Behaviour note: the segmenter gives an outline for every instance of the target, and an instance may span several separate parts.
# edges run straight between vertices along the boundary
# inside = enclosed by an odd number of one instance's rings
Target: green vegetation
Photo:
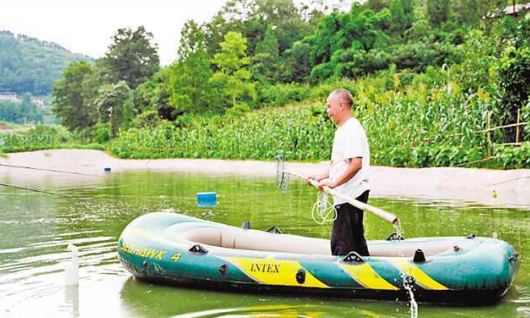
[[[325,160],[329,158],[335,127],[328,118],[320,100],[324,100],[331,87],[357,88],[356,115],[366,127],[371,144],[372,162],[379,165],[417,167],[440,166],[453,166],[507,168],[530,167],[530,142],[524,142],[518,148],[492,144],[485,133],[479,134],[473,132],[487,128],[482,114],[487,114],[494,105],[487,93],[471,94],[465,93],[455,85],[449,92],[447,88],[430,90],[419,74],[413,79],[418,82],[416,88],[409,86],[402,91],[384,89],[396,81],[393,73],[353,82],[340,82],[322,85],[305,91],[306,101],[302,105],[296,104],[282,108],[267,108],[237,116],[232,115],[224,116],[219,115],[183,116],[176,123],[164,122],[153,128],[132,128],[110,143],[109,149],[115,154],[123,158],[193,158],[272,159],[279,151],[291,160]],[[493,154],[489,160],[481,161],[488,156],[488,150]]]
[[[74,61],[90,60],[89,57],[78,54],[74,54],[56,44],[39,40],[23,35],[15,35],[10,32],[0,30],[0,92],[12,92],[22,95],[30,92],[33,96],[40,96],[49,95],[51,91],[53,83],[61,78],[62,72],[68,64]]]
[[[354,112],[368,130],[373,164],[416,167],[439,166],[470,166],[512,168],[530,166],[530,125],[514,124],[530,120],[530,15],[505,16],[484,20],[483,16],[503,8],[509,3],[499,0],[474,1],[466,0],[369,0],[346,11],[329,10],[320,5],[296,6],[292,0],[230,0],[212,20],[201,25],[189,20],[182,31],[177,61],[160,69],[152,35],[143,28],[118,30],[106,55],[92,65],[85,62],[71,63],[53,89],[54,112],[71,132],[86,142],[102,143],[118,156],[126,158],[165,158],[169,157],[271,159],[281,150],[289,160],[328,160],[334,128],[325,114],[325,96],[338,87],[347,88],[355,94]]]
[[[56,126],[48,126],[38,125],[33,128],[11,132],[3,133],[0,130],[0,150],[6,153],[16,152],[31,151],[62,148],[69,149],[88,149],[105,150],[105,147],[100,144],[87,142],[87,140],[77,135],[68,132],[64,127]]]
[[[49,111],[39,108],[33,103],[31,101],[31,94],[27,93],[23,96],[21,103],[2,101],[0,101],[0,120],[8,122],[21,124],[30,123],[42,123],[46,115],[50,116]]]

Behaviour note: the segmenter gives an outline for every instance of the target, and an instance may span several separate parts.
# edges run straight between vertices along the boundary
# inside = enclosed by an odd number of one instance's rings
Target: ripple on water
[[[55,237],[49,241],[35,242],[24,248],[13,248],[0,250],[0,254],[3,255],[0,265],[0,299],[8,299],[16,304],[28,299],[37,299],[57,292],[62,288],[64,264],[71,260],[71,253],[66,250],[66,246],[71,243],[79,246],[79,259],[80,267],[92,268],[112,262],[116,264],[116,243],[115,238],[107,236],[74,238],[75,233],[68,233],[68,235],[61,235],[59,239]],[[0,308],[8,306],[7,302],[3,301]],[[115,270],[110,270],[109,274],[115,272]]]

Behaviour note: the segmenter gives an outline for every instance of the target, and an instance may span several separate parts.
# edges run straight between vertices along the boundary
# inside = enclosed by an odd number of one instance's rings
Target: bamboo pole
[[[489,159],[492,155],[491,148],[492,141],[491,143],[491,132],[489,131],[487,133],[487,149],[488,157]],[[488,112],[487,126],[489,130],[491,124],[491,112]]]
[[[498,126],[494,127],[484,130],[475,131],[474,133],[483,133],[496,130],[498,129],[507,128],[522,126],[526,125],[528,123],[526,122],[521,122],[519,123],[506,125],[502,126]]]
[[[489,157],[478,160],[471,161],[463,163],[456,165],[457,167],[461,167],[466,166],[471,164],[480,163],[492,160],[498,158],[498,156],[491,156],[493,157]]]
[[[323,191],[331,195],[342,199],[354,206],[362,210],[370,212],[375,215],[393,224],[398,224],[399,220],[397,216],[384,210],[370,205],[359,201],[353,198],[348,197],[324,185]],[[288,171],[283,171],[283,172],[299,178],[305,180],[309,180],[310,184],[318,188],[321,184],[315,180],[307,178],[301,175]]]
[[[519,142],[519,126],[515,127],[515,143],[518,144]],[[518,125],[521,120],[521,108],[520,108],[518,109],[517,110],[517,124],[518,122]]]
[[[511,124],[500,126],[498,126],[482,130],[473,131],[472,133],[478,134],[479,133],[485,133],[500,129],[506,128],[510,128],[515,127],[524,126],[528,124],[527,122],[520,122],[518,123]],[[452,137],[464,136],[464,133],[456,133],[454,134],[450,134],[446,136],[447,138]],[[422,140],[427,141],[432,140],[435,138],[425,138]]]
[[[505,143],[495,144],[497,145],[512,146],[520,146],[521,144],[521,142],[507,142],[509,143]]]

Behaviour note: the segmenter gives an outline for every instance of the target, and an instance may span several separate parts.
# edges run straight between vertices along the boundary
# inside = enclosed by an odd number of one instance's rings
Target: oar
[[[353,198],[348,197],[326,186],[322,187],[325,192],[333,196],[341,199],[362,210],[370,212],[375,215],[393,224],[398,224],[399,220],[397,216],[384,210],[370,205],[359,201]],[[318,188],[321,185],[318,181],[311,179],[290,171],[284,170],[283,172],[296,177],[304,180],[308,180],[310,184]]]

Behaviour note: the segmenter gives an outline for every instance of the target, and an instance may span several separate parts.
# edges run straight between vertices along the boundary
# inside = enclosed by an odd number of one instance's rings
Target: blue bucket
[[[197,206],[200,207],[215,207],[217,204],[217,193],[215,192],[201,192],[196,194],[197,202]]]

